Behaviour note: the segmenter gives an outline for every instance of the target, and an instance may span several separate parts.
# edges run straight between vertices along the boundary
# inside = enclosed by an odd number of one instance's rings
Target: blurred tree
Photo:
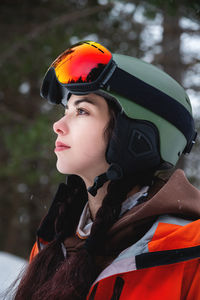
[[[194,68],[200,60],[196,57],[194,57],[188,61],[183,58],[181,47],[181,42],[182,34],[188,30],[182,29],[180,25],[181,24],[181,20],[184,16],[188,18],[194,19],[200,21],[200,2],[195,0],[190,2],[186,1],[169,1],[151,0],[146,3],[146,14],[150,16],[155,16],[157,7],[162,12],[163,18],[163,35],[161,44],[162,48],[162,52],[154,57],[154,63],[160,65],[164,70],[166,72],[178,81],[184,87],[185,71]],[[187,164],[188,174],[189,172],[189,165],[187,162],[187,156],[182,156],[177,165],[177,169],[178,168],[186,169],[186,164]],[[200,34],[200,26],[198,30],[190,27],[189,30],[190,34]],[[191,79],[191,84],[186,87],[191,89],[191,85],[195,91],[199,90],[199,84],[194,85]],[[197,180],[195,181],[193,176],[193,181],[197,183]]]
[[[199,156],[200,150],[199,152],[200,146],[200,118],[197,118],[195,124],[196,122],[196,127],[199,134],[197,138],[197,140],[193,150],[188,158],[185,163],[185,168],[187,172],[187,174],[190,180],[193,184],[199,188],[200,188],[200,154]]]

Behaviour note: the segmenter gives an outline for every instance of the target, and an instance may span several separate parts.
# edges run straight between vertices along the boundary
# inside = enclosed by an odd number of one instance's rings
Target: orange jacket
[[[200,220],[192,222],[177,218],[168,216],[162,216],[145,235],[144,237],[135,244],[125,250],[100,274],[91,288],[86,300],[108,300],[112,299],[129,300],[191,300],[200,300]]]
[[[139,204],[123,215],[112,227],[108,232],[105,246],[115,249],[114,247],[123,246],[124,241],[131,241],[127,245],[132,245],[121,252],[115,260],[106,268],[102,271],[90,289],[87,300],[158,300],[200,300],[200,209],[200,192],[189,183],[181,170],[177,170],[170,178],[168,182],[147,201]],[[45,243],[41,239],[50,240],[54,233],[52,230],[52,215],[55,216],[53,203],[49,212],[43,223],[38,236],[38,244],[35,244],[31,253],[30,260],[39,252],[38,245],[42,248]],[[134,235],[138,233],[135,229],[142,230],[142,220],[148,220],[152,217],[156,219],[155,217],[160,216],[150,229],[146,232],[142,238],[134,242]],[[60,192],[55,200],[60,200]],[[182,218],[174,217],[176,216],[182,216]]]
[[[112,299],[127,300],[190,300],[200,300],[200,219],[193,222],[166,215],[160,217],[148,232],[137,243],[126,249],[100,274],[91,288],[88,295],[87,300],[108,300]],[[36,242],[30,254],[30,262],[39,251],[37,243]]]

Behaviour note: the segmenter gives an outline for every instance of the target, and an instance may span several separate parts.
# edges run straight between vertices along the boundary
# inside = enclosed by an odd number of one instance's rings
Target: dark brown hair
[[[115,223],[119,216],[122,202],[126,199],[128,193],[134,185],[144,180],[143,176],[137,178],[137,183],[135,178],[125,178],[115,181],[109,183],[107,193],[103,200],[102,205],[96,215],[91,231],[90,235],[82,246],[78,248],[76,252],[70,255],[65,258],[62,248],[62,243],[69,237],[75,235],[77,225],[84,206],[88,200],[87,191],[84,183],[80,177],[76,176],[70,176],[67,187],[66,200],[58,205],[56,214],[57,214],[54,224],[56,234],[54,239],[35,257],[28,267],[21,281],[15,296],[15,300],[41,300],[57,299],[76,300],[85,299],[91,285],[98,275],[99,271],[95,262],[95,255],[101,253],[105,240],[106,234],[110,227]],[[110,114],[110,121],[105,131],[105,136],[109,139],[112,133],[114,127],[116,111],[116,107],[108,101]]]

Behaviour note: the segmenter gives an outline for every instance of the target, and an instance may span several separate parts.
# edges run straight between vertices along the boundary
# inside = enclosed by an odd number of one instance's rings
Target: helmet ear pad
[[[138,172],[156,169],[161,163],[161,158],[159,150],[159,135],[158,130],[155,125],[148,121],[137,120],[129,118],[122,112],[117,115],[116,123],[110,140],[107,148],[106,155],[107,162],[110,164],[116,164],[120,166],[124,175],[134,174]]]

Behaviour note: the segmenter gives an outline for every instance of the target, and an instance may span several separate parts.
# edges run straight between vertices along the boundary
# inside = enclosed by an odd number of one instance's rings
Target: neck
[[[142,186],[138,185],[135,185],[127,195],[127,199],[128,198],[135,194],[141,190]]]
[[[107,191],[108,185],[110,181],[109,181],[105,183],[104,184],[101,188],[98,189],[96,196],[92,196],[89,192],[88,195],[88,199],[89,207],[91,215],[92,220],[94,220],[97,212],[102,205],[103,200],[107,193]],[[127,195],[127,198],[140,191],[141,187],[140,185],[135,185]],[[91,187],[91,182],[85,181],[85,182],[87,189],[90,185]]]
[[[94,221],[96,214],[98,210],[102,205],[103,200],[107,193],[107,190],[109,182],[107,182],[99,189],[98,190],[97,194],[94,198],[89,192],[88,195],[88,200],[91,216]],[[135,185],[127,195],[127,198],[131,196],[140,191],[141,187],[140,185]]]
[[[97,212],[102,205],[103,200],[107,193],[107,189],[109,182],[106,182],[102,187],[98,189],[96,196],[92,196],[89,192],[88,195],[88,200],[91,216],[94,221]],[[88,189],[89,186],[86,185]]]

